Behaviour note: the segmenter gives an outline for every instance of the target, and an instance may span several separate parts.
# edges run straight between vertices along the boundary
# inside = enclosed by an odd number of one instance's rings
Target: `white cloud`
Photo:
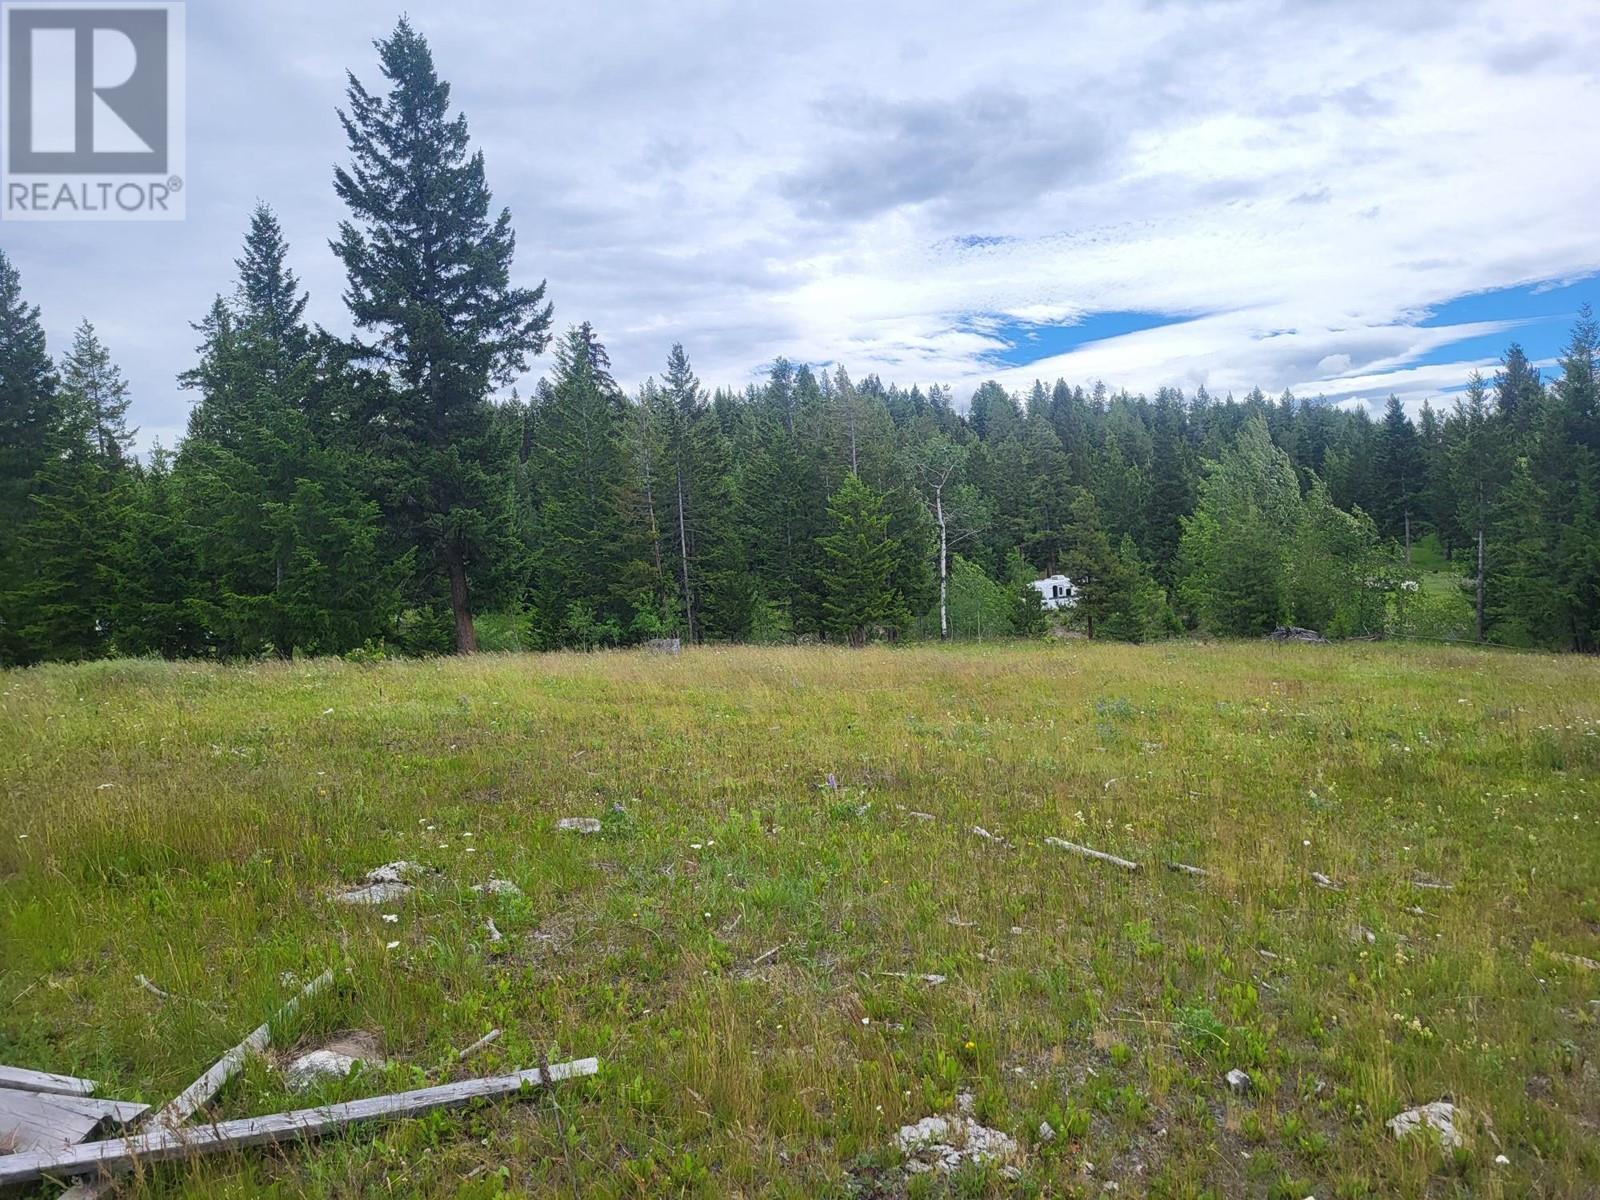
[[[1036,321],[1127,309],[1186,316],[1187,321],[1097,343],[1000,377],[1021,387],[1040,374],[1147,390],[1163,384],[1354,394],[1458,387],[1467,362],[1417,367],[1449,335],[1417,325],[1425,309],[1465,293],[1600,270],[1600,123],[1594,123],[1600,31],[1576,0],[1528,6],[1400,0],[1292,6],[1268,2],[1035,5],[822,4],[551,7],[525,19],[480,0],[411,10],[485,151],[496,198],[514,210],[521,275],[548,278],[559,322],[595,321],[625,382],[659,369],[671,340],[682,340],[706,382],[741,384],[777,353],[908,382],[972,383],[990,374],[996,343],[984,314]],[[325,246],[341,213],[330,185],[345,67],[374,82],[372,40],[392,27],[391,5],[293,2],[270,6],[204,5],[190,12],[190,220],[176,226],[25,226],[4,236],[58,348],[82,315],[97,321],[136,385],[135,418],[148,429],[181,427],[186,403],[172,380],[192,359],[192,322],[227,285],[250,204],[259,196],[279,209],[318,321],[342,328],[339,269]]]

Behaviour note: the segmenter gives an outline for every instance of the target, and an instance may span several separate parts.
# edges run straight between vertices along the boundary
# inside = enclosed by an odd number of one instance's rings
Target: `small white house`
[[[1041,595],[1044,609],[1053,610],[1075,607],[1076,597],[1071,579],[1062,574],[1056,574],[1046,578],[1033,581],[1032,585]]]

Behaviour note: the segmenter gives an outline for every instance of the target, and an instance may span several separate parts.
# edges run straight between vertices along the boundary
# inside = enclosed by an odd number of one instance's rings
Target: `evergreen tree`
[[[258,201],[253,210],[242,256],[235,260],[238,276],[236,308],[271,343],[282,348],[288,361],[297,360],[306,348],[309,336],[303,316],[310,296],[300,290],[298,278],[287,265],[288,245],[276,216],[266,202]]]
[[[16,658],[20,663],[50,659],[74,661],[102,656],[112,648],[114,601],[119,589],[116,543],[135,478],[125,452],[130,439],[122,421],[128,402],[119,371],[85,322],[63,362],[60,401],[47,442],[47,458],[31,481],[31,509],[21,524],[13,550],[15,569],[7,605],[16,633]]]
[[[1483,642],[1488,632],[1488,588],[1489,530],[1509,475],[1504,434],[1505,426],[1496,420],[1482,375],[1474,370],[1464,396],[1445,423],[1449,434],[1447,456],[1449,488],[1456,505],[1456,524],[1468,533],[1473,545],[1473,579],[1472,588],[1476,639]]]
[[[1544,397],[1544,389],[1539,370],[1530,363],[1519,343],[1512,343],[1502,357],[1502,366],[1493,379],[1497,413],[1501,420],[1517,435],[1526,435],[1537,421]]]
[[[1128,606],[1132,581],[1110,543],[1095,499],[1089,492],[1080,490],[1073,500],[1061,563],[1064,572],[1071,579],[1075,602],[1073,613],[1084,620],[1086,634],[1092,640],[1095,636],[1096,622],[1102,623]]]
[[[1182,395],[1164,388],[1158,395],[1152,414],[1153,428],[1150,480],[1143,522],[1148,550],[1158,579],[1170,585],[1176,578],[1182,518],[1192,511],[1194,505],[1197,467],[1185,437]]]
[[[1378,517],[1382,533],[1403,542],[1406,560],[1410,563],[1413,537],[1413,519],[1425,485],[1423,473],[1424,461],[1416,430],[1397,396],[1390,395],[1377,443],[1376,470],[1379,493]]]
[[[52,435],[60,421],[54,368],[48,353],[38,307],[25,303],[19,274],[0,248],[0,666],[35,660],[22,635],[21,588],[25,565],[16,552],[17,533],[35,512],[29,497],[35,480],[50,459]]]
[[[684,615],[686,633],[690,641],[698,640],[703,631],[695,613],[700,582],[696,551],[698,542],[696,482],[704,477],[703,464],[697,462],[695,451],[704,441],[695,434],[705,414],[705,403],[699,384],[681,344],[673,344],[662,386],[650,393],[661,432],[662,456],[668,477],[664,478],[668,557],[679,585],[678,600]]]
[[[130,499],[122,532],[114,553],[118,586],[111,605],[117,651],[133,655],[155,654],[168,658],[200,657],[211,648],[196,599],[203,592],[181,501],[173,484],[170,452],[157,443]]]
[[[624,439],[627,417],[626,403],[609,375],[606,351],[587,323],[572,328],[557,346],[554,379],[540,405],[532,462],[538,483],[532,588],[535,643],[547,646],[570,640],[563,631],[574,605],[587,617],[569,632],[593,637],[596,630],[624,628],[634,616],[630,583],[636,582],[633,566],[636,551],[625,492]]]
[[[828,532],[817,540],[825,557],[820,575],[826,630],[843,635],[854,648],[864,646],[874,627],[892,624],[903,618],[900,596],[892,589],[895,548],[889,536],[889,519],[883,510],[883,499],[852,473],[828,500]]]
[[[373,95],[351,74],[347,88],[349,111],[339,113],[351,154],[350,166],[335,171],[335,190],[351,211],[332,247],[349,274],[346,300],[357,329],[377,333],[374,341],[355,340],[353,352],[382,364],[395,382],[365,415],[368,440],[386,465],[386,514],[403,540],[416,549],[425,580],[447,587],[458,653],[476,649],[471,599],[476,586],[481,601],[505,595],[522,576],[516,528],[514,449],[498,436],[488,395],[491,384],[508,383],[548,342],[551,313],[542,284],[527,290],[509,282],[515,241],[507,208],[492,219],[482,153],[470,153],[466,119],[449,114],[449,85],[438,78],[427,42],[402,17],[391,36],[376,43],[388,93]]]
[[[118,367],[112,362],[109,352],[99,339],[93,326],[85,319],[75,332],[73,341],[61,364],[59,398],[64,420],[85,430],[93,451],[106,471],[117,472],[127,469],[132,463],[131,449],[136,431],[127,429],[125,417],[130,403],[127,386]]]
[[[1290,616],[1289,575],[1286,556],[1303,514],[1295,470],[1285,454],[1271,443],[1262,416],[1251,415],[1242,426],[1235,446],[1206,467],[1195,512],[1185,520],[1180,550],[1182,565],[1181,595],[1201,624],[1213,632],[1239,636],[1260,635],[1283,623]]]
[[[211,650],[223,656],[344,652],[391,633],[402,581],[410,569],[411,554],[383,543],[370,469],[346,443],[345,414],[359,405],[360,384],[332,343],[315,339],[299,320],[306,302],[285,262],[286,247],[270,210],[258,205],[251,219],[233,305],[219,298],[198,327],[203,337],[198,364],[182,381],[200,395],[173,471],[172,490],[185,513],[186,551],[193,559],[197,583],[188,614],[204,625]]]

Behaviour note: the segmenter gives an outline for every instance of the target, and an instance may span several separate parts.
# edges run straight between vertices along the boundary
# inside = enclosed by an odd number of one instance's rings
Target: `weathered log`
[[[1141,868],[1138,863],[1052,836],[1046,836],[1044,840],[1048,844],[1076,854],[1114,865],[1127,870],[1137,870]]]

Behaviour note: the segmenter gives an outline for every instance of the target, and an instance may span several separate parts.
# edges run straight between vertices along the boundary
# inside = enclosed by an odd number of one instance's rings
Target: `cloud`
[[[706,383],[741,386],[777,354],[899,380],[970,386],[995,371],[996,331],[1006,321],[1074,320],[1098,312],[1161,313],[1174,321],[999,374],[1022,387],[1038,375],[1127,385],[1316,390],[1445,387],[1448,338],[1420,324],[1429,310],[1466,293],[1582,276],[1600,269],[1600,124],[1592,121],[1600,32],[1580,0],[1507,9],[1488,0],[1371,0],[1288,6],[1279,1],[966,5],[913,3],[736,6],[708,0],[607,12],[556,5],[523,22],[486,0],[412,13],[485,154],[494,197],[514,212],[520,282],[547,278],[559,323],[591,319],[608,340],[617,377],[631,384],[660,369],[672,341],[682,340]],[[346,156],[336,118],[346,68],[375,83],[373,40],[393,27],[391,4],[287,1],[274,6],[193,5],[189,20],[189,219],[180,225],[8,226],[3,237],[59,351],[82,316],[96,320],[134,384],[133,419],[147,430],[182,428],[188,401],[173,381],[193,361],[193,322],[231,281],[233,257],[257,196],[277,207],[318,322],[343,329],[340,268],[326,247],[341,215],[330,172]]]
[[[806,214],[819,220],[862,219],[905,205],[937,204],[950,215],[981,214],[992,217],[1007,206],[1032,204],[1069,182],[1084,184],[1095,178],[1111,149],[1102,129],[1061,118],[1074,107],[1062,98],[1033,99],[1014,90],[985,87],[954,100],[887,101],[866,96],[819,104],[818,113],[825,126],[839,135],[839,143],[821,159],[807,164],[783,180],[782,192]]]

